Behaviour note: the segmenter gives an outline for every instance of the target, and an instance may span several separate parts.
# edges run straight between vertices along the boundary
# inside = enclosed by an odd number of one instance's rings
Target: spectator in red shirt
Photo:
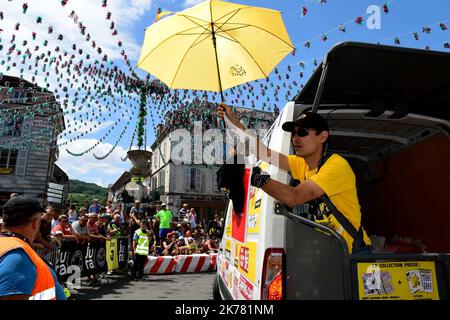
[[[78,238],[74,235],[73,234],[71,226],[68,220],[68,216],[64,215],[62,215],[58,217],[59,224],[55,226],[52,230],[52,236],[62,239],[67,240],[75,240],[78,244],[79,242]]]

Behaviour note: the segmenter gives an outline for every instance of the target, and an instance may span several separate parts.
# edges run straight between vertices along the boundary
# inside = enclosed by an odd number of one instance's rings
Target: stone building
[[[57,137],[65,128],[63,112],[53,93],[47,91],[25,80],[10,76],[0,75],[0,207],[9,199],[10,194],[14,192],[38,199],[43,204],[51,204],[59,208],[66,202],[68,191],[68,176],[55,164],[59,155],[57,144]]]

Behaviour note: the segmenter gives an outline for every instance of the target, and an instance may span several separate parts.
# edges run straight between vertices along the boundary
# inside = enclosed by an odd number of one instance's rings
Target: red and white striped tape
[[[149,257],[144,268],[144,274],[160,274],[181,273],[194,273],[212,271],[216,271],[217,258],[218,254],[214,253],[209,255],[205,254],[181,255],[173,257],[171,256]]]
[[[209,253],[210,259],[210,267],[208,271],[214,271],[218,269],[216,269],[217,265],[218,253],[211,253],[210,255]]]
[[[157,257],[149,256],[144,268],[144,274],[168,274],[173,273],[176,265],[177,264],[173,256],[161,256]]]
[[[209,255],[199,254],[195,254],[191,255],[183,255],[175,256],[174,259],[178,262],[175,268],[175,272],[180,273],[193,273],[208,271],[210,263]]]

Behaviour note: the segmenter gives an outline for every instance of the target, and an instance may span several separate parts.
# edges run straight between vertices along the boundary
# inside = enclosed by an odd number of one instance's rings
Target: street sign
[[[47,201],[50,203],[56,203],[61,204],[62,200],[63,199],[59,198],[47,197]]]
[[[64,189],[64,185],[52,183],[50,181],[49,186],[49,188],[58,190],[62,191]]]
[[[132,182],[142,182],[144,181],[144,177],[140,176],[133,176],[131,179]]]
[[[62,202],[63,195],[64,185],[52,183],[50,182],[48,186],[47,193],[47,200],[48,202],[61,204]]]

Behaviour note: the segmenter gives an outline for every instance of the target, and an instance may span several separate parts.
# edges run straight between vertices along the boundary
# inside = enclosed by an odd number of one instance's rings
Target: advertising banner
[[[359,295],[359,300],[439,300],[439,295],[435,267],[435,263],[431,261],[405,261],[401,262],[365,263],[357,263]]]
[[[105,243],[98,241],[91,242],[87,244],[78,244],[72,241],[64,241],[58,249],[55,260],[55,264],[54,267],[59,280],[65,283],[70,276],[76,276],[85,277],[90,275],[99,274],[107,270],[106,254]]]
[[[107,254],[106,257],[107,261],[108,271],[111,271],[119,268],[118,253],[118,240],[116,239],[106,240],[106,250]]]

